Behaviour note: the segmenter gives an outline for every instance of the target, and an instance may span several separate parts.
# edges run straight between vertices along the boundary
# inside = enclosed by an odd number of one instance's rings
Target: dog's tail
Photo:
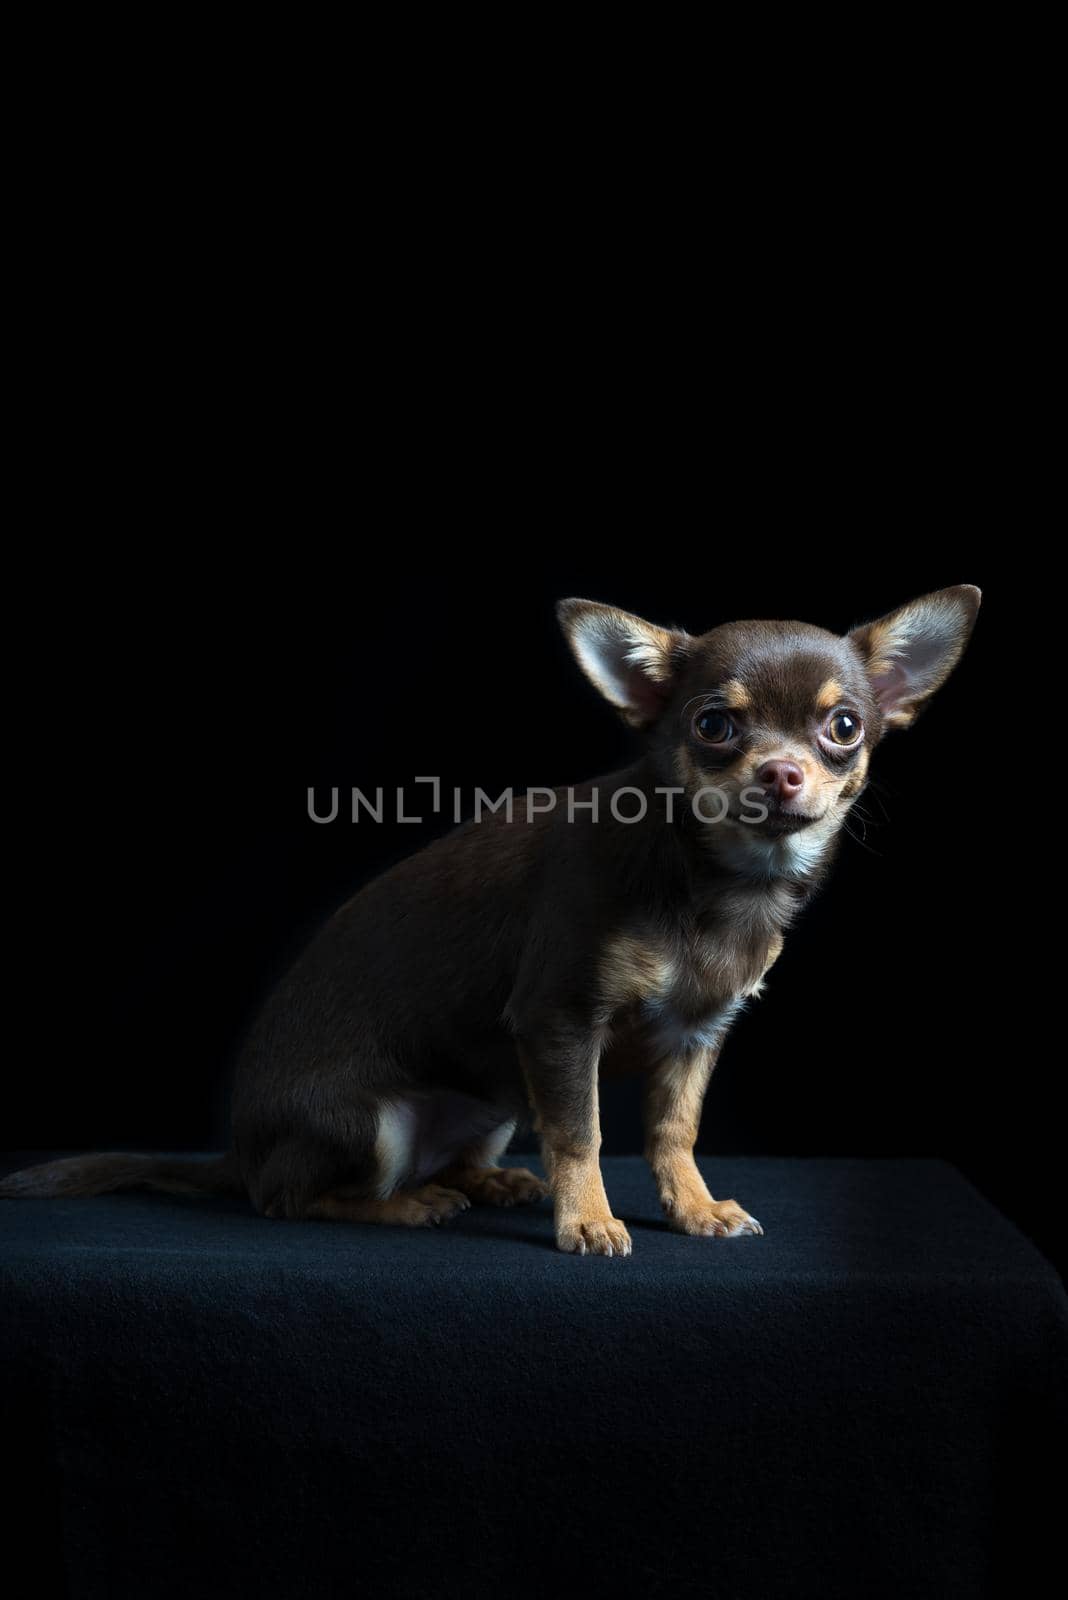
[[[25,1198],[93,1196],[142,1187],[178,1194],[204,1196],[228,1193],[246,1193],[235,1154],[229,1153],[209,1160],[136,1154],[102,1153],[60,1159],[17,1171],[0,1180],[0,1198]]]

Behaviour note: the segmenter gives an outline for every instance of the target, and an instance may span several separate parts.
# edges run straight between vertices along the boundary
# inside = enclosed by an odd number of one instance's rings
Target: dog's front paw
[[[710,1201],[668,1208],[669,1222],[673,1230],[699,1236],[732,1237],[748,1234],[763,1235],[763,1229],[760,1223],[746,1212],[734,1200]]]
[[[558,1249],[570,1253],[630,1256],[632,1248],[631,1238],[624,1225],[611,1216],[602,1219],[588,1220],[567,1219],[558,1223],[556,1236]]]

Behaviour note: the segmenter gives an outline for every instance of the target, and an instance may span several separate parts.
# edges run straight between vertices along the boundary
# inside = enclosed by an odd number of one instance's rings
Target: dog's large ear
[[[574,598],[561,600],[556,607],[559,623],[582,670],[609,702],[619,709],[630,726],[645,727],[658,717],[670,696],[675,674],[685,660],[695,641],[686,632],[660,628],[624,611],[587,600]]]
[[[862,656],[887,726],[908,727],[931,694],[941,686],[961,657],[973,627],[980,606],[981,591],[973,585],[960,585],[928,594],[875,621],[853,629],[848,636]]]

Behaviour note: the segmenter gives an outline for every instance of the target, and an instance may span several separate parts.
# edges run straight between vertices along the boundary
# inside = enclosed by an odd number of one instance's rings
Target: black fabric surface
[[[731,1597],[967,1596],[1035,1591],[1057,1526],[1053,1501],[1065,1411],[1066,1306],[1059,1280],[1041,1255],[949,1166],[933,1161],[706,1159],[701,1164],[714,1195],[736,1198],[764,1223],[765,1237],[699,1241],[667,1232],[645,1164],[629,1157],[604,1162],[609,1197],[635,1239],[632,1259],[576,1258],[554,1251],[549,1206],[507,1212],[476,1208],[438,1231],[262,1220],[239,1200],[189,1200],[139,1193],[88,1200],[0,1202],[4,1443],[10,1482],[23,1498],[7,1539],[7,1562],[29,1554],[38,1595],[65,1581],[76,1597],[281,1596],[544,1594],[590,1586],[620,1594]]]

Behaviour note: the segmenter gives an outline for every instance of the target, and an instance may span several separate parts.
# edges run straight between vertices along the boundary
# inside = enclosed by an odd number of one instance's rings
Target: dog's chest
[[[658,1056],[699,1048],[715,1048],[745,1000],[760,993],[763,977],[782,949],[781,925],[767,914],[765,902],[757,901],[754,907],[727,907],[728,914],[680,927],[672,937],[650,929],[622,936],[608,942],[601,961],[601,1021],[610,1031],[624,1026],[641,1036]]]

